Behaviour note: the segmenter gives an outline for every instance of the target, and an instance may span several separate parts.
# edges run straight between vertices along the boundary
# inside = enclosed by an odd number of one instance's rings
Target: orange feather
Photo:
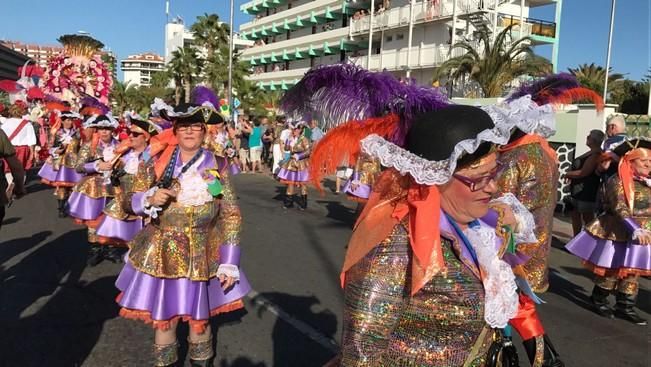
[[[581,101],[589,101],[595,104],[597,111],[603,111],[604,107],[604,102],[602,97],[598,94],[592,90],[584,87],[577,87],[566,90],[557,96],[550,97],[550,103],[559,104],[570,104]]]

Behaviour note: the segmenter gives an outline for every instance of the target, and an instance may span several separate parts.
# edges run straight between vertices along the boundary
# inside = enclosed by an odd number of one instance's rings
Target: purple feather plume
[[[557,74],[552,74],[540,80],[522,85],[507,98],[507,101],[511,101],[526,95],[531,95],[533,101],[540,105],[548,104],[551,98],[559,95],[569,89],[581,86],[574,75],[567,73],[559,73]]]
[[[319,65],[307,72],[303,79],[287,92],[281,100],[281,109],[294,118],[303,119],[308,115],[318,116],[323,128],[331,128],[352,120],[363,120],[373,117],[377,117],[390,113],[398,114],[401,118],[401,124],[392,140],[401,146],[414,117],[424,112],[444,107],[450,104],[446,97],[436,89],[398,81],[392,74],[385,72],[371,72],[353,64]]]
[[[198,105],[202,105],[204,102],[208,102],[212,104],[215,109],[219,108],[219,100],[215,93],[209,88],[204,86],[197,86],[192,90],[191,97],[191,103]]]
[[[93,107],[98,108],[101,112],[102,116],[110,112],[110,108],[101,102],[97,99],[89,95],[83,95],[80,101],[81,108],[88,107]]]

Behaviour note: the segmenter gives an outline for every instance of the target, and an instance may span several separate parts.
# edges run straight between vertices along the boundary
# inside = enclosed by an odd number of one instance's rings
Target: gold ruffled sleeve
[[[139,215],[139,213],[135,213],[132,204],[133,195],[137,193],[144,193],[155,185],[155,174],[153,162],[147,162],[141,161],[138,166],[138,170],[132,180],[130,187],[125,187],[125,193],[122,195],[123,201],[122,205],[129,214]]]
[[[90,150],[90,144],[84,144],[80,149],[77,158],[76,164],[75,166],[75,170],[80,173],[86,173],[85,168],[84,170],[84,165],[93,158],[92,152]]]
[[[223,190],[220,206],[219,222],[220,232],[222,236],[222,244],[225,245],[239,246],[242,221],[241,213],[237,201],[237,197],[228,173],[228,168],[221,171],[221,179]]]

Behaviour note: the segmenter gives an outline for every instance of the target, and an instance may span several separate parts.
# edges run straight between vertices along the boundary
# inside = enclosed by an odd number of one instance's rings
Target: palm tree
[[[125,83],[115,80],[112,87],[111,91],[109,95],[110,100],[113,106],[113,110],[120,114],[129,108],[130,104],[130,97],[133,90],[135,89],[133,85],[129,82]]]
[[[169,68],[171,70],[176,87],[176,95],[177,105],[180,101],[180,86],[182,85],[184,92],[184,98],[186,103],[190,103],[190,95],[193,85],[198,78],[203,67],[203,61],[197,54],[197,50],[193,47],[189,46],[185,46],[182,48],[178,49],[172,53],[172,60],[170,61]]]
[[[551,69],[551,65],[548,59],[535,55],[530,45],[532,40],[529,36],[512,41],[510,34],[512,26],[508,26],[497,35],[493,43],[490,42],[491,36],[489,32],[483,31],[479,33],[479,42],[476,44],[466,41],[455,43],[452,48],[453,50],[458,48],[466,51],[464,55],[452,58],[444,62],[435,72],[435,80],[447,75],[450,80],[457,80],[463,77],[468,76],[478,84],[485,97],[499,97],[504,93],[506,85],[510,84],[515,79],[524,75],[536,76],[548,73]]]
[[[219,21],[219,16],[216,14],[205,14],[197,17],[197,21],[192,25],[190,29],[197,44],[205,47],[207,52],[207,59],[212,58],[215,53],[219,51],[222,46],[226,45],[228,51],[229,39],[228,41],[229,29],[228,24]]]
[[[569,72],[576,77],[580,84],[585,87],[591,89],[600,94],[603,94],[604,90],[604,83],[606,75],[606,69],[593,63],[589,64],[582,64],[575,68],[568,68]],[[608,81],[609,91],[617,93],[622,86],[624,75],[619,73],[612,73],[612,68],[609,69]]]

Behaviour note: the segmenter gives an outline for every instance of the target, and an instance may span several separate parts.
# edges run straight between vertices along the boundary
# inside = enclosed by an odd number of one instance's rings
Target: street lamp
[[[233,73],[232,69],[233,67],[233,55],[234,43],[233,38],[234,16],[234,0],[230,0],[230,15],[229,30],[230,34],[229,39],[229,59],[228,82],[228,97],[229,109],[231,116],[231,121],[235,122],[235,110],[233,102],[234,101],[233,94],[233,79],[232,81]]]

